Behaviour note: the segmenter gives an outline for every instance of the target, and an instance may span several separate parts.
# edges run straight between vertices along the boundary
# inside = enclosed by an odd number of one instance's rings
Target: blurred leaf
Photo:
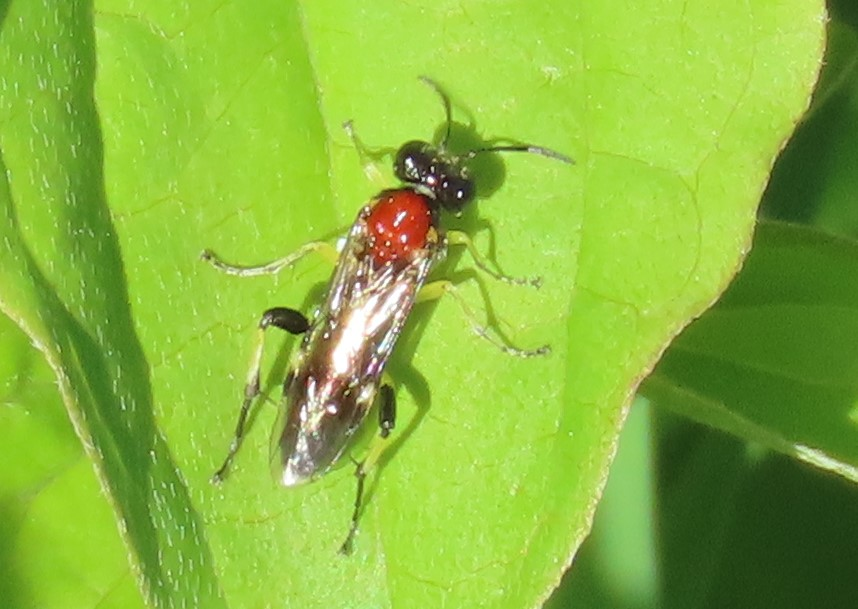
[[[743,269],[716,307],[687,328],[675,341],[643,388],[647,396],[688,416],[858,481],[858,317],[858,244],[806,228],[766,223],[759,225],[753,249]]]
[[[659,439],[660,465],[658,524],[660,555],[659,570],[662,576],[665,608],[702,609],[736,606],[755,608],[789,607],[799,609],[853,607],[858,587],[851,576],[858,553],[855,533],[858,529],[858,489],[842,479],[816,471],[781,456],[749,447],[744,443],[713,430],[686,422],[672,421],[670,415],[663,412],[657,417],[658,427],[667,420],[672,431]]]
[[[449,4],[237,3],[99,2],[94,13],[83,3],[57,7],[19,1],[9,5],[0,34],[0,149],[7,168],[0,245],[0,307],[37,341],[58,378],[64,401],[116,507],[144,587],[154,603],[166,606],[463,606],[532,606],[548,595],[587,532],[631,395],[671,337],[727,284],[745,249],[771,162],[805,106],[818,69],[822,42],[822,6],[800,2],[689,6],[682,2],[582,6],[568,3]],[[540,293],[484,282],[492,311],[513,342],[526,346],[552,342],[552,357],[518,361],[469,336],[454,301],[418,311],[391,370],[400,379],[402,441],[374,482],[355,556],[345,560],[335,554],[347,526],[355,486],[348,466],[301,490],[276,489],[268,477],[266,432],[276,412],[261,407],[229,483],[218,489],[207,483],[230,439],[256,318],[274,304],[311,307],[305,293],[329,271],[311,262],[277,279],[238,280],[218,275],[196,260],[204,246],[242,263],[271,259],[347,224],[372,191],[339,124],[351,117],[369,145],[389,146],[439,129],[439,101],[414,78],[421,73],[435,77],[451,93],[462,139],[512,138],[552,147],[576,158],[576,168],[522,154],[497,161],[482,184],[486,200],[460,222],[508,273],[545,277]],[[287,355],[281,350],[266,386],[274,396]],[[468,299],[480,303],[481,289],[463,282]],[[415,407],[432,409],[416,424]]]
[[[718,572],[726,556],[733,556],[729,534],[736,518],[737,502],[756,463],[740,440],[679,419],[664,411],[657,411],[654,420],[656,455],[655,462],[659,470],[656,488],[658,499],[654,525],[658,531],[658,567],[663,608],[699,609],[707,606],[719,586]]]
[[[858,583],[853,576],[858,553],[855,532],[858,527],[858,489],[833,476],[823,476],[783,459],[774,457],[765,461],[743,480],[734,506],[733,515],[724,539],[724,552],[720,559],[711,591],[704,607],[708,609],[736,606],[769,608],[788,606],[795,609],[814,609],[822,606],[832,609],[851,609],[858,594]],[[698,539],[684,548],[699,547]]]

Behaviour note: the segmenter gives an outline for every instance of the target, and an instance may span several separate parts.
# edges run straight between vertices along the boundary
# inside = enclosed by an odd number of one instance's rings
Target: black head
[[[397,151],[394,162],[394,171],[397,178],[408,184],[413,185],[437,202],[441,208],[448,212],[459,215],[463,209],[475,196],[475,184],[469,174],[467,163],[477,155],[487,152],[528,152],[557,159],[567,163],[572,163],[571,159],[550,149],[531,145],[494,146],[472,150],[460,155],[450,154],[447,149],[452,124],[450,100],[435,82],[426,77],[421,77],[422,81],[434,89],[440,95],[445,111],[446,124],[444,138],[438,146],[419,140],[413,140],[405,143]]]
[[[413,140],[402,145],[397,152],[394,162],[394,174],[403,182],[418,186],[435,200],[444,210],[458,215],[462,210],[474,197],[474,184],[460,158],[446,154],[443,147],[439,148],[427,142]]]

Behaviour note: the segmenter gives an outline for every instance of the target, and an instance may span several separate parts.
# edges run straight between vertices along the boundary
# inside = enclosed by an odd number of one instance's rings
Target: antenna
[[[517,144],[488,147],[472,150],[464,154],[459,158],[474,159],[478,154],[493,152],[525,152],[540,155],[549,158],[555,159],[568,164],[575,164],[573,159],[561,153],[545,147],[528,144]],[[448,96],[435,81],[426,76],[419,76],[419,80],[433,89],[440,97],[444,107],[446,124],[444,137],[438,147],[442,150],[446,150],[451,133],[452,120],[451,115],[451,103]]]
[[[446,124],[445,134],[439,146],[440,150],[446,150],[451,132],[452,119],[451,116],[451,104],[448,96],[435,81],[428,77],[424,76],[419,76],[420,81],[434,89],[441,99],[444,107]]]
[[[496,146],[478,149],[467,152],[463,157],[471,159],[480,154],[490,152],[524,152],[536,154],[561,161],[568,164],[575,164],[574,160],[566,155],[548,148],[534,145],[523,144],[521,145],[514,145]]]

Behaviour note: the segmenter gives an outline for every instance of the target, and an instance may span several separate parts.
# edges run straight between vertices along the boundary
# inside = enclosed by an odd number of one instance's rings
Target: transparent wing
[[[283,484],[289,486],[301,483],[327,470],[343,451],[349,438],[370,409],[378,389],[379,380],[418,293],[435,263],[444,255],[444,240],[435,239],[408,260],[376,266],[369,254],[366,218],[370,208],[364,208],[350,231],[333,275],[326,301],[319,311],[297,354],[284,388],[283,423],[276,426],[272,443],[272,465]]]

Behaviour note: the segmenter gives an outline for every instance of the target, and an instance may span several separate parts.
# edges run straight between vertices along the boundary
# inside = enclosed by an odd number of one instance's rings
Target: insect
[[[415,140],[403,144],[395,154],[393,169],[402,185],[381,192],[360,210],[339,252],[326,242],[312,242],[283,258],[256,267],[227,264],[208,249],[201,256],[222,272],[243,277],[277,273],[312,252],[319,252],[336,262],[324,302],[310,318],[293,308],[277,307],[266,310],[259,321],[257,344],[253,354],[236,429],[225,460],[212,479],[219,483],[225,476],[242,442],[250,408],[260,393],[260,372],[265,331],[272,326],[303,338],[292,359],[284,384],[278,419],[272,438],[272,465],[279,482],[288,487],[304,484],[325,474],[345,452],[351,438],[377,401],[379,432],[356,467],[357,488],[350,528],[340,552],[349,554],[358,529],[366,476],[378,459],[395,424],[396,410],[395,391],[384,370],[414,303],[453,294],[477,333],[511,355],[526,357],[548,354],[548,346],[528,350],[511,347],[479,325],[450,280],[427,280],[451,246],[465,246],[479,268],[496,279],[515,284],[538,283],[534,280],[511,278],[489,268],[465,233],[443,230],[441,220],[445,214],[459,215],[476,194],[468,163],[478,155],[494,152],[528,152],[571,164],[570,158],[549,149],[532,145],[491,146],[453,155],[448,148],[452,124],[450,99],[433,80],[421,78],[439,94],[445,110],[445,133],[438,146]],[[360,152],[361,146],[348,122],[345,127]]]

